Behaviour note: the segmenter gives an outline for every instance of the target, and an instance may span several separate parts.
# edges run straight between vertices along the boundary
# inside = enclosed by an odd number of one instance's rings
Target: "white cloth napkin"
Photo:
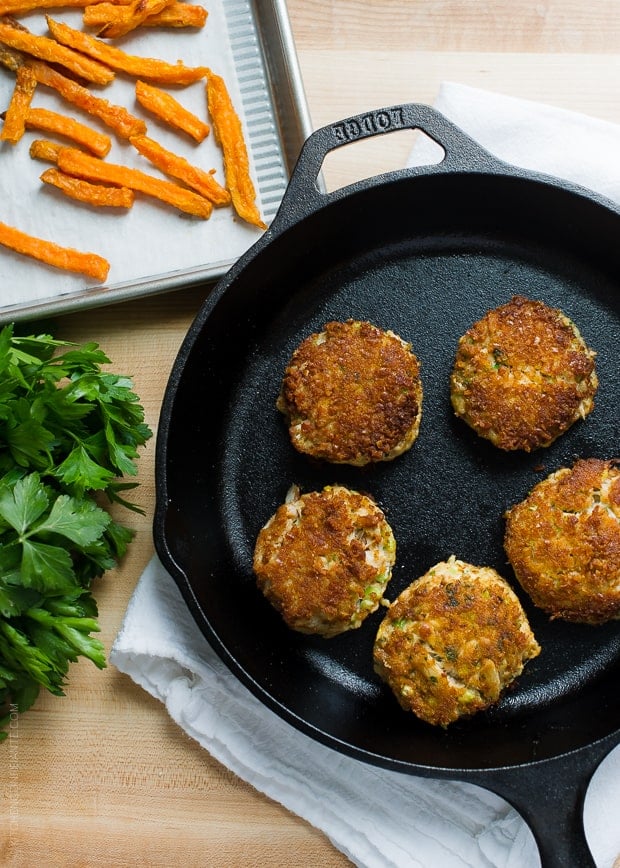
[[[490,152],[511,164],[556,176],[592,189],[620,203],[620,126],[575,112],[478,89],[455,83],[442,83],[434,104],[436,108]],[[437,160],[437,146],[424,136],[415,144],[407,165],[420,165]]]
[[[337,753],[303,735],[262,705],[223,665],[201,635],[170,576],[155,556],[139,581],[110,654],[110,661],[163,703],[174,720],[226,767],[324,832],[353,863],[364,868],[533,868],[540,863],[531,832],[512,808],[490,792],[463,783],[422,779],[370,766]],[[435,106],[498,157],[521,166],[563,176],[620,201],[620,127],[559,109],[449,83],[442,85]],[[610,868],[620,849],[620,828],[616,815],[620,789],[620,750],[615,750],[599,768],[588,791],[585,814],[587,835],[599,868]],[[427,139],[421,137],[410,158],[411,165],[436,159]]]

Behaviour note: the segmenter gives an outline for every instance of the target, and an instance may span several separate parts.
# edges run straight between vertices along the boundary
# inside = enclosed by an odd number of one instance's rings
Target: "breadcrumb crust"
[[[375,671],[390,687],[401,706],[429,724],[444,726],[487,708],[498,701],[502,692],[522,671],[525,663],[540,653],[540,648],[532,632],[520,602],[508,583],[492,568],[474,566],[452,557],[448,561],[438,563],[405,589],[391,605],[378,630],[373,651]]]
[[[534,486],[527,497],[507,511],[504,547],[517,578],[534,603],[555,618],[593,624],[620,618],[620,469],[618,460],[578,459],[571,468],[561,468]]]
[[[356,628],[384,602],[383,597],[395,559],[396,545],[392,531],[381,509],[370,497],[340,486],[327,486],[321,491],[300,495],[296,488],[259,533],[254,551],[254,570],[259,588],[291,628],[300,632],[328,637]]]
[[[541,302],[515,295],[510,302],[490,311],[470,328],[459,341],[450,383],[450,395],[454,412],[482,437],[501,449],[529,451],[549,445],[579,419],[583,419],[592,411],[598,384],[594,361],[595,353],[587,347],[576,326],[564,313]]]
[[[370,323],[350,319],[345,322],[328,322],[322,332],[310,335],[296,348],[285,371],[277,407],[286,417],[292,444],[298,451],[329,462],[358,465],[391,460],[411,447],[419,432],[422,406],[422,388],[419,362],[408,343],[391,331],[385,331]]]

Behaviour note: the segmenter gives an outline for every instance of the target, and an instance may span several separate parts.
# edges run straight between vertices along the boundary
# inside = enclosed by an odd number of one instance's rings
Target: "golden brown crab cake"
[[[502,691],[521,673],[526,662],[540,654],[540,648],[532,632],[519,600],[507,582],[492,568],[474,566],[452,557],[439,563],[403,591],[390,607],[378,630],[373,650],[375,672],[388,684],[401,706],[429,724],[444,726],[489,707],[498,700]]]
[[[577,460],[571,468],[561,468],[534,486],[527,497],[507,511],[504,547],[517,579],[536,605],[553,617],[569,621],[596,624],[620,618],[620,469],[618,461],[590,458]]]
[[[295,350],[285,371],[277,406],[287,419],[291,443],[300,452],[326,461],[360,466],[373,462],[392,460],[410,448],[418,435],[421,420],[422,392],[419,362],[408,343],[390,330],[385,331],[368,322],[349,319],[345,322],[328,322],[320,333],[311,334]]]
[[[323,491],[301,494],[296,486],[292,487],[285,501],[259,533],[255,547],[253,564],[258,586],[270,603],[278,610],[289,627],[299,632],[329,637],[360,627],[365,618],[382,604],[387,604],[383,597],[395,560],[396,545],[392,530],[379,506],[368,496],[338,485],[324,487]]]
[[[459,341],[450,383],[451,400],[454,411],[479,435],[503,450],[531,450],[548,446],[577,420],[585,418],[593,408],[598,382],[594,364],[595,353],[586,345],[576,325],[561,311],[542,302],[514,296],[511,301],[490,311],[470,328]]]

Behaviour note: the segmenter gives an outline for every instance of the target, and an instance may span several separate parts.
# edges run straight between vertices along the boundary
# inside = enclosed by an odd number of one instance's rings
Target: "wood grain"
[[[34,708],[18,718],[15,736],[4,747],[7,773],[0,775],[0,864],[12,866],[170,866],[257,866],[275,868],[310,864],[333,868],[350,864],[326,837],[225,770],[171,721],[164,708],[111,666],[101,673],[85,661],[72,666],[66,698],[42,695]],[[620,4],[612,0],[588,4],[575,0],[512,0],[453,2],[422,0],[289,0],[289,11],[311,114],[316,126],[376,107],[407,101],[432,102],[442,80],[452,80],[546,102],[620,123]],[[165,383],[178,348],[205,294],[199,290],[186,290],[59,318],[54,326],[59,335],[79,341],[96,340],[113,360],[114,370],[132,375],[150,424],[155,430]],[[154,505],[154,440],[141,455],[138,497],[147,515],[126,517],[138,534],[124,563],[95,584],[104,643],[110,648],[135,584],[153,552],[151,529]],[[330,188],[404,164],[413,139],[405,132],[342,149],[324,169]]]
[[[614,0],[599,0],[595,5],[573,0],[437,0],[433,2],[404,2],[398,0],[315,0],[289,0],[288,4],[299,48],[320,45],[333,51],[381,48],[391,50],[409,49],[427,51],[485,51],[555,53],[571,52],[590,53],[616,53],[620,31],[620,8]]]

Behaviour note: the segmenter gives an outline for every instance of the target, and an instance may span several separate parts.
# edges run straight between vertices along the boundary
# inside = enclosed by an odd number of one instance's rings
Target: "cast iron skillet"
[[[472,563],[490,565],[514,582],[502,548],[503,512],[544,476],[580,456],[618,456],[620,324],[620,211],[612,204],[574,186],[507,166],[487,153],[434,110],[422,105],[404,105],[373,111],[318,130],[307,140],[274,224],[208,295],[179,352],[164,398],[157,443],[156,547],[205,637],[232,671],[257,697],[289,723],[336,751],[399,772],[469,781],[491,789],[509,800],[532,826],[545,867],[593,865],[582,830],[581,802],[591,773],[620,737],[620,623],[590,627],[551,621],[521,596],[543,651],[494,709],[443,730],[424,724],[403,711],[372,671],[371,650],[380,611],[358,630],[326,641],[290,632],[255,588],[251,564],[255,535],[283,500],[292,481],[308,491],[336,481],[371,493],[384,508],[397,538],[397,564],[388,594],[390,599],[433,564],[453,554]],[[517,292],[562,308],[577,324],[596,353],[600,387],[594,411],[548,449],[530,455],[503,453],[479,438],[451,414],[447,385],[458,337],[479,317]],[[365,318],[410,340],[421,362],[425,396],[421,432],[412,450],[394,461],[367,469],[325,465],[294,452],[275,402],[286,362],[299,341],[331,319]],[[393,172],[325,195],[316,180],[326,153],[342,144],[399,128],[419,128],[444,147],[445,159],[437,166]]]

